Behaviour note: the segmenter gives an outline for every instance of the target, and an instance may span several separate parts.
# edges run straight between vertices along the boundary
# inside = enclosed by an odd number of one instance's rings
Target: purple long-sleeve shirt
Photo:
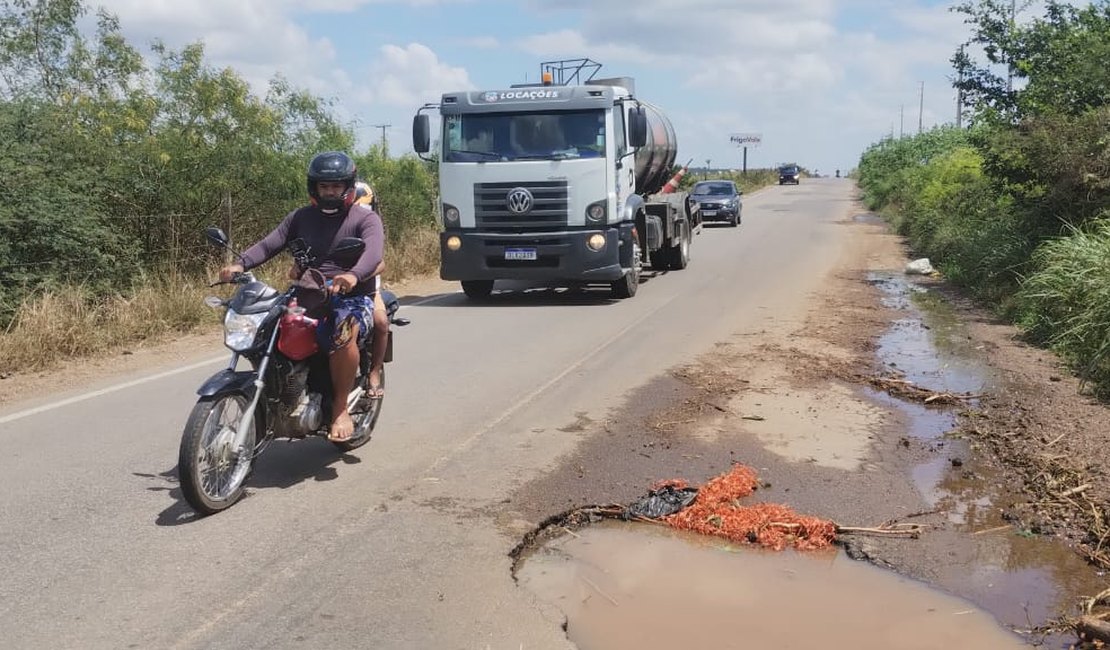
[[[308,245],[311,251],[320,260],[319,269],[328,279],[345,272],[353,273],[359,280],[352,294],[361,294],[373,291],[374,283],[368,282],[377,266],[383,259],[384,241],[384,231],[380,216],[367,206],[355,204],[346,211],[329,216],[314,206],[306,206],[290,212],[274,230],[242,254],[242,262],[246,270],[260,265],[287,248],[288,242],[300,238]],[[337,243],[345,237],[356,237],[363,240],[367,245],[354,266],[343,266],[330,258],[330,253]]]

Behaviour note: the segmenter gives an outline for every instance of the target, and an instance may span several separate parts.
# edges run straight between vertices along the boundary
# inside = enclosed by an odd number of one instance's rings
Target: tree
[[[1110,56],[1110,0],[1098,0],[1080,8],[1054,0],[1048,0],[1044,16],[1025,24],[1017,24],[1006,0],[970,0],[954,8],[973,29],[972,38],[958,49],[952,60],[956,74],[954,86],[963,92],[967,101],[977,108],[980,119],[1015,122],[1028,115],[1061,114],[1077,115],[1110,102],[1110,71],[1104,63]],[[978,63],[968,50],[981,49],[987,63]]]

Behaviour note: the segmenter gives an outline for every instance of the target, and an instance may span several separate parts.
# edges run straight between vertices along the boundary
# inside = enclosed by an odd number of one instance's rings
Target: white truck
[[[562,62],[542,63],[543,83],[494,90],[445,93],[440,103],[423,106],[413,120],[413,147],[420,155],[431,151],[429,111],[437,109],[441,118],[438,148],[441,232],[441,279],[460,281],[468,298],[489,297],[496,280],[515,279],[559,286],[608,285],[616,299],[635,296],[644,265],[656,269],[685,269],[689,260],[689,249],[697,224],[697,207],[684,192],[659,193],[671,176],[678,146],[672,125],[659,109],[635,97],[632,78],[591,79],[577,86],[551,81]]]

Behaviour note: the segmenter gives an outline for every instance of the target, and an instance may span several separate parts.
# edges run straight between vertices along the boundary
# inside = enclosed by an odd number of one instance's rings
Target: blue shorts
[[[373,294],[352,296],[331,296],[330,301],[330,310],[326,317],[322,319],[317,328],[317,341],[321,350],[326,350],[329,354],[346,345],[353,337],[357,337],[358,344],[361,346],[371,328],[374,299]]]

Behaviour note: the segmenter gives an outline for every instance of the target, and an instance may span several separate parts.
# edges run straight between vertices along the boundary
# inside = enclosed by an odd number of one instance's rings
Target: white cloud
[[[268,2],[260,0],[101,0],[98,5],[119,17],[122,30],[134,44],[144,46],[157,39],[176,49],[197,41],[203,43],[207,57],[215,66],[232,66],[249,82],[256,92],[264,92],[270,79],[279,73],[298,85],[318,94],[330,96],[345,85],[346,75],[335,68],[335,48],[328,38],[313,38],[289,17],[287,7],[292,1]],[[354,6],[360,3],[352,1],[346,4]]]
[[[444,90],[465,90],[474,88],[465,69],[447,65],[441,62],[435,52],[426,46],[418,43],[413,43],[406,46],[386,45],[381,47],[379,57],[371,64],[367,83],[359,98],[366,102],[414,109],[426,102],[438,100]]]
[[[604,61],[608,63],[631,62],[642,64],[663,65],[671,60],[670,54],[663,51],[641,49],[636,43],[622,44],[603,40],[592,42],[581,33],[574,30],[565,29],[529,36],[518,40],[514,45],[527,53],[538,56],[576,58],[586,57],[598,61]]]
[[[639,92],[668,111],[680,132],[680,155],[727,158],[735,155],[726,134],[738,131],[764,132],[764,146],[753,156],[756,164],[811,155],[825,166],[847,166],[845,150],[859,151],[897,125],[901,107],[906,125],[916,129],[919,82],[925,81],[924,125],[947,120],[954,114],[948,59],[967,33],[961,16],[924,0],[636,0],[529,0],[515,8],[527,21],[483,33],[483,13],[494,10],[469,0],[101,0],[100,5],[119,15],[125,35],[136,45],[158,38],[175,48],[201,40],[213,65],[234,67],[260,93],[278,72],[296,86],[334,100],[338,116],[355,122],[405,124],[416,107],[439,98],[443,91],[473,89],[472,77],[494,87],[509,81],[484,77],[493,70],[503,76],[505,61],[588,57],[605,64],[599,76],[636,75]],[[386,41],[390,28],[385,16],[412,15],[398,8],[473,2],[475,20],[464,24],[437,24]],[[336,44],[353,37],[352,21],[380,31],[354,60],[338,56]],[[304,26],[314,13],[337,23],[331,38],[314,35]],[[363,138],[376,141],[376,132],[368,129]]]

